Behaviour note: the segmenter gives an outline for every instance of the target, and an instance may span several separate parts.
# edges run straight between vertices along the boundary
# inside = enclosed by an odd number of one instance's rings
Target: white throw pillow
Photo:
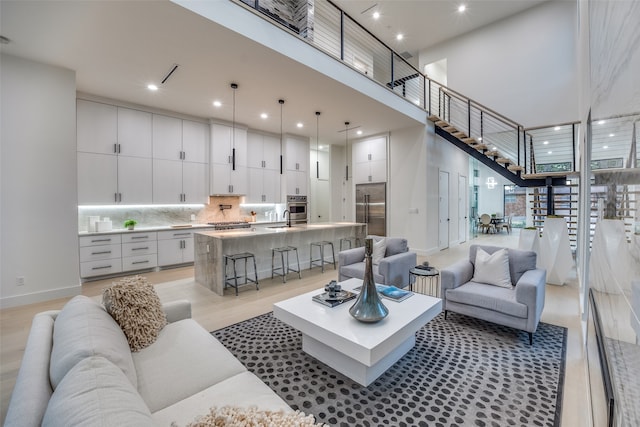
[[[386,250],[386,238],[383,238],[378,241],[374,241],[373,245],[372,256],[372,263],[375,265],[379,264],[382,259],[384,258]]]
[[[512,288],[512,284],[510,275],[508,253],[507,249],[501,249],[490,255],[478,247],[476,255],[474,275],[472,279],[473,282],[483,283],[508,288]]]

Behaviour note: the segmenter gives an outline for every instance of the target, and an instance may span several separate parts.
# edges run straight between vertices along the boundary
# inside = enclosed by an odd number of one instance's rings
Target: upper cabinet
[[[247,202],[252,203],[281,203],[281,198],[280,185],[281,181],[280,168],[280,141],[279,137],[253,132],[249,132],[247,137],[248,173],[248,183]]]
[[[386,182],[387,178],[387,138],[383,136],[354,143],[352,148],[353,170],[353,178],[355,183],[382,182]]]
[[[117,132],[118,126],[118,120],[117,107],[110,105],[77,99],[77,151],[82,152],[104,154],[116,154],[117,150],[118,136]]]
[[[224,194],[243,195],[247,193],[247,133],[246,129],[232,128],[231,126],[215,123],[211,123],[211,133],[210,194]]]
[[[198,163],[208,163],[208,152],[209,128],[208,124],[186,120],[182,120],[177,118],[154,114],[153,119],[153,159],[176,160],[181,160]]]
[[[118,154],[124,156],[152,158],[152,114],[141,111],[118,107]]]
[[[309,164],[310,158],[309,143],[308,139],[287,135],[285,139],[285,153],[286,195],[307,195],[308,182],[309,178]]]
[[[208,132],[208,124],[195,122],[161,115],[153,114],[153,202],[157,204],[194,203],[206,203],[209,195],[208,186],[209,180],[207,160]]]

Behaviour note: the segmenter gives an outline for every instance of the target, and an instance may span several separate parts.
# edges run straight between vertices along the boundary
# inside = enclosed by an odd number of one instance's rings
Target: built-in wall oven
[[[307,196],[293,195],[287,195],[287,209],[289,212],[292,224],[302,224],[308,222],[308,211]]]

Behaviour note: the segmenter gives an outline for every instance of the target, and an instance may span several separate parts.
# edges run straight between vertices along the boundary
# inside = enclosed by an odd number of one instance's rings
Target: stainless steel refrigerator
[[[375,183],[371,184],[356,184],[356,222],[368,224],[367,233],[373,235],[386,236],[386,183]]]

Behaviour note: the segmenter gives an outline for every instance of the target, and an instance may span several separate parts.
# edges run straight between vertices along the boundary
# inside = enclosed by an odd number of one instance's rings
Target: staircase
[[[446,121],[441,119],[438,115],[430,115],[428,119],[435,124],[435,133],[439,135],[481,162],[511,182],[520,187],[539,187],[551,185],[565,185],[567,178],[567,172],[552,172],[541,174],[524,174],[525,167],[519,164],[504,153],[502,153],[495,147],[468,135],[463,131]]]

